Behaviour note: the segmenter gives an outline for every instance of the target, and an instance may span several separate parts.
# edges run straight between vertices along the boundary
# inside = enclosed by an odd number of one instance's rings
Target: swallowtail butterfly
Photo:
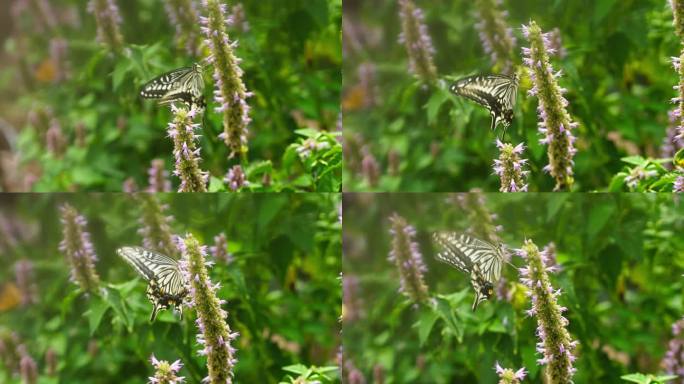
[[[464,97],[473,101],[488,109],[492,117],[491,124],[491,128],[493,131],[500,122],[504,128],[503,136],[505,136],[506,129],[511,125],[514,115],[513,109],[515,105],[518,86],[518,78],[516,74],[510,75],[478,75],[460,79],[451,85],[450,90],[457,95]]]
[[[476,293],[476,297],[472,306],[473,312],[477,307],[479,303],[488,299],[493,295],[495,282],[499,280],[503,264],[505,260],[505,251],[503,246],[496,246],[489,243],[464,234],[448,232],[433,233],[433,239],[440,249],[435,258],[458,269],[462,272],[470,276],[471,284]]]
[[[203,69],[200,63],[196,63],[191,67],[184,67],[163,74],[150,81],[143,86],[140,92],[141,97],[148,99],[159,99],[161,105],[177,102],[185,103],[189,108],[196,107],[201,113],[206,105],[204,98],[204,88]]]
[[[172,306],[178,309],[182,318],[182,303],[188,292],[185,286],[185,282],[178,265],[178,261],[156,252],[140,247],[128,246],[117,249],[117,254],[120,256],[138,272],[142,277],[148,281],[146,293],[148,298],[153,304],[153,310],[151,315],[150,322],[154,321],[159,310],[166,309]]]

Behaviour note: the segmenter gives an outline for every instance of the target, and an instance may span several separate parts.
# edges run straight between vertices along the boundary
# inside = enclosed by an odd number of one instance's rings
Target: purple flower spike
[[[134,178],[130,177],[125,180],[124,181],[122,185],[122,191],[125,193],[133,193],[138,191],[138,187],[136,182]]]
[[[512,144],[500,142],[498,139],[496,144],[500,151],[499,159],[494,160],[494,171],[499,177],[501,181],[501,186],[499,190],[502,192],[527,192],[528,186],[525,181],[529,171],[523,170],[524,165],[528,162],[520,156],[524,150],[523,144],[521,143],[514,147]]]
[[[200,48],[200,34],[197,26],[199,23],[199,18],[194,1],[190,0],[168,0],[163,3],[171,23],[175,28],[175,40],[178,47],[183,48],[191,55],[198,55]]]
[[[498,383],[501,384],[520,384],[525,377],[527,373],[524,368],[520,368],[519,370],[515,371],[513,369],[503,368],[496,361],[495,370],[500,379]]]
[[[243,71],[239,66],[240,60],[233,54],[238,42],[230,40],[226,30],[227,11],[226,5],[217,0],[202,0],[205,17],[200,17],[203,31],[206,37],[205,42],[210,51],[209,61],[214,65],[215,94],[215,100],[218,105],[216,111],[222,113],[224,130],[219,136],[229,148],[231,157],[236,155],[241,156],[247,153],[247,127],[251,120],[249,116],[249,106],[245,100],[253,94],[247,91],[242,79]]]
[[[561,293],[560,290],[554,290],[550,283],[548,273],[558,270],[550,265],[548,251],[540,252],[536,245],[530,240],[526,240],[522,248],[515,253],[527,261],[527,267],[520,270],[520,281],[528,287],[532,307],[527,314],[537,317],[537,335],[540,340],[537,344],[537,351],[542,354],[542,358],[538,360],[538,365],[547,365],[544,374],[546,378],[545,382],[567,384],[571,383],[575,370],[572,363],[576,359],[573,352],[579,342],[572,340],[567,330],[568,321],[562,314],[568,309],[560,306],[557,300]]]
[[[674,87],[678,92],[678,96],[672,99],[672,102],[678,105],[673,114],[676,120],[676,124],[675,124],[677,133],[675,138],[679,140],[684,140],[684,111],[684,66],[681,65],[682,59],[684,59],[684,49],[682,49],[679,57],[672,57],[673,65],[679,76],[679,81],[678,85]],[[675,31],[680,40],[684,41],[684,1],[680,0],[670,0],[670,5],[672,9],[674,18],[673,23],[675,27]],[[674,190],[677,191],[676,185]]]
[[[228,250],[228,246],[227,239],[225,233],[221,233],[214,237],[214,246],[210,247],[210,251],[215,260],[222,262],[226,264],[231,264],[233,261],[233,256]]]
[[[228,185],[231,191],[237,191],[243,187],[250,185],[243,170],[240,165],[236,165],[230,168],[225,177],[224,180]]]
[[[350,323],[365,317],[365,312],[363,306],[363,297],[361,293],[361,285],[358,277],[354,275],[344,275],[342,278],[342,289],[343,309],[342,318],[343,324]]]
[[[55,118],[53,118],[50,123],[49,128],[46,133],[46,146],[48,151],[52,153],[56,157],[61,157],[66,149],[66,139],[63,134],[59,121]]]
[[[367,182],[369,186],[374,187],[378,184],[380,176],[380,166],[376,159],[367,147],[362,148],[363,156],[361,163],[361,172]]]
[[[97,38],[99,42],[108,46],[115,51],[120,51],[124,44],[122,35],[120,30],[120,26],[122,21],[118,7],[113,0],[91,0],[88,4],[88,11],[95,16],[97,24]]]
[[[414,228],[407,223],[405,219],[395,213],[390,217],[392,241],[391,250],[389,254],[388,260],[396,265],[400,278],[400,291],[410,299],[416,303],[425,302],[428,298],[428,288],[424,282],[423,275],[427,270],[422,258],[418,245],[414,240],[416,232]]]
[[[98,288],[100,284],[100,279],[95,269],[95,263],[97,259],[89,234],[86,229],[87,225],[86,219],[77,212],[70,204],[65,204],[60,207],[61,217],[61,222],[63,226],[63,238],[60,243],[59,248],[71,266],[71,281],[79,285],[84,291],[91,292],[95,292]]]
[[[563,96],[565,90],[558,85],[557,79],[561,73],[554,71],[549,61],[549,56],[554,49],[550,46],[551,37],[548,33],[544,34],[533,20],[528,26],[523,26],[523,34],[530,43],[530,47],[522,49],[524,57],[523,62],[528,68],[529,75],[532,80],[533,86],[529,93],[538,97],[539,131],[543,137],[540,142],[548,146],[548,155],[549,163],[544,169],[555,179],[556,183],[554,190],[569,190],[574,183],[573,174],[573,158],[576,152],[574,145],[576,139],[572,134],[572,130],[576,129],[578,124],[572,121],[567,109],[568,102]]]
[[[684,175],[678,175],[674,183],[673,190],[673,192],[678,193],[684,193]]]
[[[660,158],[673,158],[676,153],[681,149],[684,148],[684,138],[679,138],[677,137],[680,125],[679,109],[674,109],[669,111],[668,115],[669,117],[669,122],[665,137],[661,145],[661,149]],[[672,164],[667,163],[662,165],[668,169],[672,169]]]
[[[410,0],[399,0],[401,24],[402,31],[399,37],[399,42],[405,45],[409,61],[409,71],[425,83],[434,82],[437,78],[437,71],[433,61],[433,57],[435,50],[425,24],[423,11],[419,8]]]
[[[207,357],[208,376],[203,380],[212,383],[222,383],[233,384],[233,368],[237,362],[236,351],[232,344],[238,336],[237,332],[232,332],[226,320],[228,313],[220,307],[222,302],[217,296],[218,284],[212,284],[207,273],[206,247],[201,245],[193,236],[188,234],[184,239],[178,238],[178,246],[183,256],[179,263],[180,267],[185,279],[190,299],[189,306],[195,308],[197,312],[196,324],[198,328],[197,342],[201,345],[202,349],[197,353]]]
[[[21,302],[23,306],[34,304],[38,303],[37,287],[34,276],[33,269],[33,264],[29,259],[24,259],[18,261],[14,266],[16,283],[21,295]]]
[[[144,247],[161,253],[170,256],[175,256],[179,254],[174,240],[175,236],[172,231],[171,226],[174,218],[166,214],[168,206],[159,202],[157,195],[145,193],[137,194],[142,213],[139,220],[140,228],[137,233],[142,236]]]
[[[501,10],[502,0],[476,0],[476,19],[479,20],[475,25],[480,37],[485,52],[490,55],[491,59],[494,64],[498,65],[502,72],[507,73],[511,71],[513,52],[516,45],[516,41],[511,29],[506,22],[507,12]]]
[[[20,371],[23,384],[36,384],[38,380],[38,370],[37,365],[35,361],[31,356],[26,353],[25,347],[21,349],[23,351],[20,362]]]
[[[162,159],[156,159],[152,160],[151,165],[148,171],[149,181],[149,185],[147,189],[148,192],[171,192],[171,183],[169,179],[169,172],[165,169],[164,160]]]
[[[673,23],[675,27],[675,31],[678,36],[684,41],[684,1],[680,0],[669,0],[670,5],[672,9],[674,18]]]
[[[496,224],[497,215],[488,211],[486,198],[480,190],[473,190],[468,193],[459,194],[455,195],[455,199],[451,200],[457,204],[465,213],[467,220],[471,225],[467,231],[471,235],[488,241],[493,244],[500,244],[501,240],[498,234],[503,230],[501,226]]]
[[[149,384],[177,384],[184,383],[185,379],[186,378],[177,376],[177,374],[183,365],[179,359],[169,365],[169,361],[161,360],[157,360],[153,354],[150,359],[150,360],[155,370],[155,374],[153,377],[149,377]]]
[[[47,372],[48,376],[54,376],[57,374],[58,358],[56,351],[52,348],[48,348],[48,349],[45,354],[45,360],[47,368]]]
[[[674,139],[678,141],[684,140],[684,124],[681,117],[684,116],[684,66],[679,65],[681,58],[673,58],[673,63],[679,75],[679,84],[673,88],[678,91],[677,97],[673,98],[671,102],[677,105],[670,117],[675,119],[675,128],[676,134]],[[682,51],[682,57],[684,57],[684,48]]]
[[[247,20],[244,9],[243,5],[240,3],[236,3],[230,10],[230,14],[228,18],[228,23],[231,29],[235,30],[239,32],[244,33],[249,32],[250,28],[249,22]]]
[[[684,328],[684,319],[680,319],[672,325],[672,333],[673,337],[668,344],[668,349],[662,363],[663,367],[668,374],[680,375],[684,374],[684,333],[681,332]],[[681,384],[682,380],[676,382]]]
[[[204,172],[198,167],[202,157],[199,156],[200,150],[196,145],[197,136],[195,135],[195,131],[200,125],[193,123],[193,118],[197,111],[194,105],[190,111],[171,105],[171,109],[174,114],[174,118],[168,127],[168,136],[173,140],[174,144],[175,168],[174,175],[180,178],[181,182],[179,188],[179,192],[207,192],[206,187],[208,179],[208,173]]]

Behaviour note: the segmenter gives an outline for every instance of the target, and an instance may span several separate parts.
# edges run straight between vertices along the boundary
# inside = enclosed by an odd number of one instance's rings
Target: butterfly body
[[[140,92],[141,97],[148,99],[159,99],[159,104],[164,105],[176,102],[181,102],[187,105],[191,108],[194,107],[202,111],[206,105],[204,98],[204,86],[203,71],[202,67],[199,63],[195,63],[192,67],[184,67],[163,74],[150,81],[143,86]]]
[[[490,299],[494,291],[493,283],[499,280],[505,256],[504,246],[496,246],[468,235],[449,232],[441,232],[433,234],[433,239],[440,249],[435,258],[458,269],[469,276],[472,287],[476,295],[472,308],[474,312],[480,302]]]
[[[185,286],[185,282],[178,265],[177,261],[169,257],[145,248],[139,247],[123,247],[116,250],[118,254],[138,272],[142,277],[148,281],[148,285],[146,291],[146,295],[153,304],[153,310],[151,315],[150,322],[154,321],[159,311],[171,307],[178,308],[182,318],[182,304],[188,292]]]
[[[514,115],[513,109],[515,105],[518,85],[518,79],[516,74],[510,75],[480,75],[472,76],[460,79],[451,85],[450,90],[455,94],[467,98],[488,109],[492,118],[491,125],[493,131],[500,123],[504,128],[504,135],[506,130],[512,123]]]

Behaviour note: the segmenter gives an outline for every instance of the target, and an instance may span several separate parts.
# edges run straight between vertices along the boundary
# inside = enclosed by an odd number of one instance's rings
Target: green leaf
[[[590,240],[593,240],[609,221],[615,212],[617,207],[611,202],[610,203],[606,203],[595,206],[591,209],[589,216],[587,228],[587,233]]]
[[[638,166],[645,165],[648,161],[648,160],[640,156],[631,156],[627,157],[621,158],[622,161],[627,163],[630,164]]]
[[[210,176],[208,191],[209,192],[216,192],[225,191],[225,186],[222,180],[214,176]]]
[[[552,194],[549,200],[547,212],[547,216],[546,220],[549,221],[555,217],[568,199],[570,198],[571,194]]]
[[[463,341],[463,337],[465,329],[465,325],[456,318],[455,313],[452,309],[451,303],[448,299],[447,301],[444,296],[438,296],[434,299],[436,300],[436,304],[433,308],[439,316],[446,324],[447,328],[457,339],[459,343]]]
[[[308,368],[302,364],[297,364],[295,365],[291,365],[283,367],[282,369],[288,372],[294,373],[300,375],[301,375],[307,372]]]
[[[447,96],[444,91],[436,90],[431,96],[426,105],[427,115],[427,121],[429,125],[433,125],[437,119],[440,108],[447,99]]]
[[[124,300],[120,292],[116,289],[107,289],[105,295],[103,295],[104,299],[108,302],[109,306],[113,309],[117,316],[115,317],[122,322],[129,332],[132,332],[132,323],[128,316],[127,308]]]
[[[418,322],[413,326],[418,328],[419,341],[419,345],[422,347],[425,343],[426,339],[427,340],[436,321],[439,317],[439,314],[433,311],[423,311]]]
[[[85,314],[88,318],[91,338],[95,332],[98,328],[104,315],[107,311],[109,307],[108,303],[104,301],[101,297],[97,296],[93,296],[90,303],[90,308]]]

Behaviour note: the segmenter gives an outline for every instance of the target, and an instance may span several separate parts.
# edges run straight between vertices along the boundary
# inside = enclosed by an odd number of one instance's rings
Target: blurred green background
[[[33,262],[38,303],[26,306],[16,304],[0,309],[0,334],[15,332],[38,364],[41,383],[143,383],[153,372],[149,355],[171,361],[181,359],[185,366],[180,373],[190,383],[198,383],[206,374],[206,358],[197,355],[195,311],[185,308],[183,319],[164,310],[153,324],[148,323],[152,306],[145,294],[146,282],[127,264],[115,254],[116,248],[125,245],[141,245],[141,237],[137,233],[141,211],[136,197],[119,194],[54,195],[5,195],[0,201],[0,218],[2,226],[0,283],[2,307],[12,302],[11,290],[4,284],[15,284],[14,267],[16,261],[27,259]],[[234,262],[227,264],[219,260],[209,271],[212,282],[222,284],[217,296],[226,300],[227,321],[232,330],[241,333],[234,345],[237,349],[236,382],[241,383],[277,383],[287,375],[283,367],[295,364],[326,366],[336,366],[341,298],[339,283],[341,241],[339,215],[339,196],[334,194],[278,195],[234,195],[208,194],[179,196],[167,194],[158,196],[162,203],[170,205],[165,214],[172,216],[171,230],[180,236],[191,232],[202,244],[213,245],[213,237],[224,231]],[[69,266],[57,246],[62,237],[57,207],[66,201],[85,215],[99,261],[95,264],[103,284],[107,285],[111,299],[104,302],[100,295],[84,295],[69,279]],[[56,377],[47,376],[45,354],[50,347],[57,353],[58,368]],[[18,383],[3,356],[0,366],[0,383]]]
[[[530,373],[524,383],[542,383],[540,368],[536,363],[536,318],[529,318],[524,311],[531,308],[516,269],[525,263],[515,255],[502,273],[510,300],[495,297],[481,304],[473,314],[471,307],[474,295],[468,277],[457,270],[435,260],[436,249],[431,243],[430,233],[439,230],[465,231],[483,224],[473,218],[471,208],[463,209],[458,202],[464,195],[452,194],[344,194],[344,256],[342,268],[345,280],[343,336],[347,374],[355,366],[370,383],[380,370],[386,383],[496,383],[495,362],[516,370],[524,366]],[[503,226],[498,234],[509,248],[519,248],[525,239],[532,239],[540,249],[551,242],[555,243],[562,270],[549,278],[553,287],[562,289],[558,304],[567,307],[568,329],[573,339],[578,340],[575,383],[619,383],[621,375],[636,372],[658,374],[671,334],[671,325],[684,314],[684,241],[680,235],[684,227],[684,207],[675,196],[667,194],[484,194],[485,208],[494,217],[493,224]],[[399,291],[399,277],[395,266],[386,259],[390,249],[389,216],[396,212],[417,229],[416,239],[428,269],[425,278],[431,295],[438,303],[438,310],[411,303]]]
[[[2,191],[71,191],[76,190],[121,191],[124,180],[132,178],[141,189],[147,187],[147,170],[152,159],[163,158],[167,170],[173,169],[172,142],[167,136],[167,126],[172,116],[169,109],[141,99],[138,94],[143,84],[164,72],[190,65],[199,59],[178,48],[174,39],[175,29],[165,11],[165,0],[117,1],[122,19],[121,29],[128,54],[114,54],[97,42],[95,17],[86,10],[87,0],[35,1],[11,1],[4,16],[5,31],[0,31],[0,149],[3,155]],[[250,1],[241,1],[248,29],[238,26],[227,27],[230,39],[239,43],[235,51],[244,72],[243,81],[254,96],[248,99],[252,121],[248,127],[249,160],[243,163],[253,190],[275,190],[338,191],[341,183],[341,148],[332,137],[337,125],[341,79],[340,0]],[[207,111],[200,130],[201,168],[210,172],[216,189],[235,159],[229,160],[227,146],[216,136],[223,131],[222,115],[214,111],[212,67],[205,72]],[[315,159],[300,159],[294,150],[312,132],[327,135],[320,139],[331,145]],[[46,150],[46,132],[53,121],[60,125],[63,137],[63,149],[57,152]],[[9,11],[20,3],[31,3],[16,17]],[[66,45],[60,56],[55,54],[52,44],[61,41]],[[33,3],[45,3],[49,12],[36,12]],[[230,11],[238,3],[227,0]]]
[[[497,192],[500,180],[493,174],[492,163],[498,154],[488,112],[479,106],[450,94],[445,88],[452,80],[467,75],[496,72],[488,54],[484,52],[476,28],[475,1],[413,1],[424,12],[427,29],[436,50],[434,59],[440,79],[445,82],[442,87],[422,85],[409,73],[405,47],[397,41],[401,30],[396,0],[363,1],[344,1],[344,22],[343,104],[345,133],[345,190],[414,191],[467,191],[474,188]],[[628,165],[621,157],[662,158],[661,147],[668,124],[668,112],[678,79],[669,58],[680,53],[680,43],[674,33],[672,12],[667,1],[655,0],[549,0],[504,0],[501,9],[509,12],[508,23],[517,39],[514,57],[515,65],[521,65],[521,47],[530,47],[521,32],[521,26],[534,19],[545,33],[558,28],[566,54],[565,58],[551,57],[551,63],[555,70],[563,70],[559,85],[568,89],[569,113],[580,125],[576,131],[575,190],[627,190],[623,174],[611,185],[613,178]],[[552,191],[553,180],[541,170],[548,163],[546,149],[538,143],[536,107],[538,98],[525,95],[531,85],[526,73],[520,86],[513,124],[506,133],[506,141],[526,144],[524,156],[530,160],[530,191]],[[376,160],[380,175],[377,181],[370,181],[360,161],[369,153]],[[666,171],[659,169],[656,175],[661,176]]]

